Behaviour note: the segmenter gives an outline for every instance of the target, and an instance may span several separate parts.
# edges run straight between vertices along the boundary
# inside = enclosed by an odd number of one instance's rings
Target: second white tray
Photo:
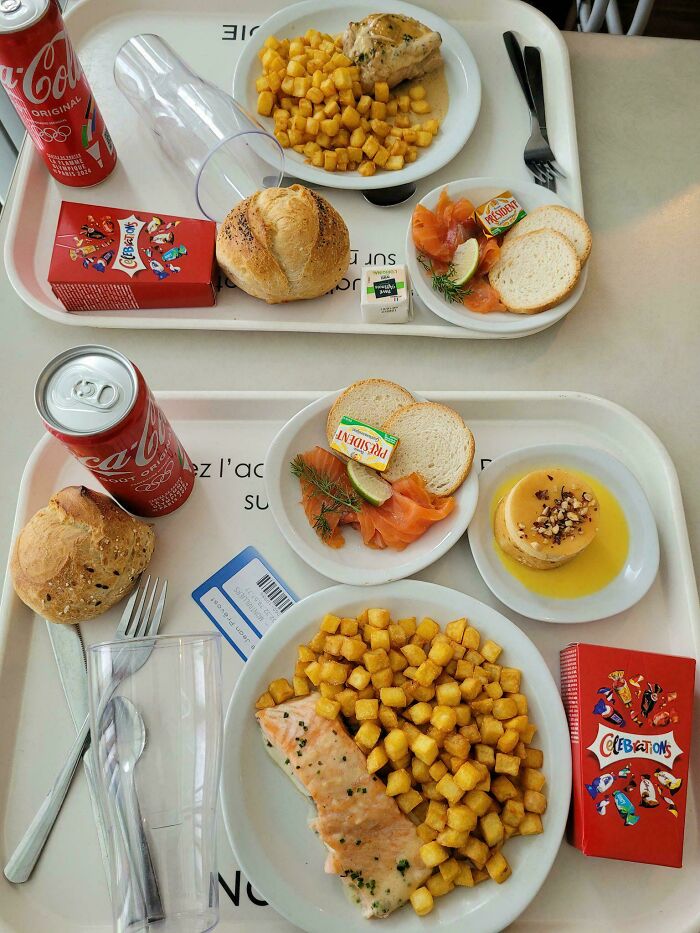
[[[404,204],[389,209],[372,206],[357,192],[323,188],[323,192],[346,219],[352,240],[350,272],[332,293],[316,300],[269,306],[224,282],[215,308],[66,313],[49,288],[47,274],[61,199],[198,217],[193,191],[163,159],[156,144],[113,82],[112,67],[116,51],[132,35],[143,32],[161,34],[199,73],[230,92],[235,64],[251,31],[283,5],[283,0],[205,0],[195,5],[185,0],[123,0],[110,6],[95,0],[80,0],[66,16],[69,32],[116,144],[120,163],[110,177],[96,189],[66,189],[51,178],[30,143],[24,144],[16,173],[5,247],[5,261],[9,277],[20,298],[35,311],[61,324],[110,328],[291,331],[424,336],[481,339],[489,336],[449,324],[428,311],[416,297],[414,321],[403,325],[372,325],[361,322],[359,289],[362,266],[403,262],[405,235],[413,207],[431,188],[462,178],[495,175],[530,181],[522,156],[531,121],[502,40],[504,30],[514,30],[522,42],[541,48],[548,124],[552,146],[567,177],[557,186],[560,197],[575,210],[583,212],[580,173],[568,51],[560,31],[535,8],[514,0],[429,0],[430,9],[452,23],[466,38],[480,68],[483,101],[475,130],[461,153],[443,169],[418,183],[417,194]],[[526,336],[543,329],[535,317]]]

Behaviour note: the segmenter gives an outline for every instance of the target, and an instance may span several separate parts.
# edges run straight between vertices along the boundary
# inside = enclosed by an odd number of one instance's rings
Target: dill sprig
[[[431,276],[431,282],[432,288],[442,296],[449,303],[460,303],[466,296],[470,294],[471,290],[465,286],[457,284],[454,278],[455,269],[451,263],[445,273],[436,273],[433,266],[432,262],[420,254],[417,257],[419,262]]]
[[[290,464],[291,471],[294,476],[316,488],[319,494],[332,502],[321,504],[319,514],[314,518],[313,528],[324,541],[331,536],[333,531],[327,518],[328,514],[338,514],[343,515],[349,512],[358,512],[362,509],[359,499],[355,494],[349,493],[328,475],[321,472],[311,465],[307,464],[299,454]]]

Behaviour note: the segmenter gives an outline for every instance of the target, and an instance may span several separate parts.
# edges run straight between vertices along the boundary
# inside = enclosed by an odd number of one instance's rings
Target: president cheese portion
[[[275,750],[275,758],[289,775],[304,788],[316,805],[317,816],[312,825],[328,849],[325,871],[340,876],[366,917],[384,917],[406,903],[411,895],[431,874],[431,869],[425,867],[418,853],[422,843],[413,824],[399,809],[394,799],[386,795],[386,787],[378,777],[368,773],[365,756],[339,720],[328,720],[314,711],[319,694],[313,693],[260,711],[256,714],[269,750]]]

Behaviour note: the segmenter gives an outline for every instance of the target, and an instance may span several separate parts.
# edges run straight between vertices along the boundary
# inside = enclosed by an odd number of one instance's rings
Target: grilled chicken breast
[[[371,93],[376,82],[387,82],[390,88],[405,80],[415,78],[434,70],[441,64],[440,46],[442,41],[440,34],[412,18],[396,14],[376,13],[368,16],[360,22],[350,22],[343,36],[343,49],[346,56],[359,66],[362,89],[366,93]]]
[[[327,848],[326,872],[339,875],[366,917],[385,917],[407,901],[411,893],[423,883],[432,872],[421,861],[419,850],[422,844],[413,824],[399,809],[394,799],[386,795],[386,787],[378,777],[368,774],[365,757],[340,720],[328,720],[314,711],[319,694],[314,693],[256,713],[269,753],[305,794],[311,797],[317,808],[317,816],[311,824]]]

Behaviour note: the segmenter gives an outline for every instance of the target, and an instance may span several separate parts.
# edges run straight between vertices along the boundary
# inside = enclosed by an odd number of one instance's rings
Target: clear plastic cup
[[[206,933],[218,923],[218,874],[216,856],[216,817],[221,761],[222,724],[220,635],[214,633],[206,635],[163,636],[99,644],[88,649],[88,667],[92,745],[100,787],[101,806],[109,847],[114,933],[135,933],[156,929],[161,933]],[[152,650],[140,668],[138,662],[152,645]]]
[[[284,172],[284,154],[279,142],[261,126],[256,118],[224,91],[194,73],[166,41],[155,34],[142,34],[131,37],[120,49],[115,58],[114,75],[116,84],[154,135],[167,158],[182,173],[194,180],[194,192],[199,209],[210,219],[220,222],[237,202],[263,188],[279,186]]]

